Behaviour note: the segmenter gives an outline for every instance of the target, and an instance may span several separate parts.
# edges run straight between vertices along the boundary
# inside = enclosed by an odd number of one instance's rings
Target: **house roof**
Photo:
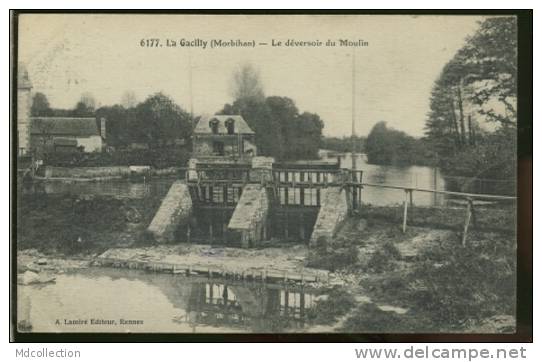
[[[100,135],[99,129],[95,117],[84,117],[79,118],[71,117],[31,117],[30,128],[30,133],[36,135],[46,134],[53,135],[66,135],[83,137],[96,136]]]
[[[218,120],[218,134],[227,134],[227,130],[225,124],[228,119],[234,119],[234,134],[254,134],[254,132],[248,125],[241,115],[216,115],[208,117],[202,117],[199,121],[194,130],[194,133],[201,134],[212,134],[212,130],[209,124],[211,120],[215,119]]]

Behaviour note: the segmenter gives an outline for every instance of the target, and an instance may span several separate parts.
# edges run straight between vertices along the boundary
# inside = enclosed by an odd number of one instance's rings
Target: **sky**
[[[44,92],[53,108],[73,108],[83,93],[90,92],[100,106],[118,104],[126,91],[134,92],[139,102],[160,90],[172,98],[188,112],[191,104],[195,115],[215,114],[226,103],[232,103],[231,87],[233,73],[241,64],[250,63],[259,70],[266,96],[286,96],[293,99],[300,111],[317,113],[325,121],[324,134],[328,136],[350,136],[352,125],[352,56],[355,52],[355,126],[357,135],[366,135],[377,121],[386,121],[389,126],[415,136],[422,136],[432,86],[444,65],[464,43],[466,37],[474,33],[483,17],[469,16],[341,15],[337,16],[305,15],[188,15],[22,14],[19,23],[19,61],[25,63],[35,92]],[[209,47],[212,39],[254,41],[256,47]],[[284,46],[288,39],[307,42],[334,40],[338,46]],[[206,48],[179,46],[180,39],[208,41]],[[339,46],[338,39],[361,40],[369,44],[361,47]],[[161,47],[141,47],[141,40],[159,38]],[[177,47],[166,47],[167,39],[177,41]],[[190,89],[190,67],[192,75],[192,93]],[[282,46],[272,46],[280,41]]]

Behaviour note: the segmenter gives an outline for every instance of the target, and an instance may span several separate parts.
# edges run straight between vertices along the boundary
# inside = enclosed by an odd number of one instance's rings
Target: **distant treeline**
[[[415,138],[395,129],[387,127],[386,122],[381,121],[375,124],[367,137],[360,136],[350,137],[324,137],[322,141],[322,148],[339,152],[351,152],[355,143],[356,152],[361,152],[366,154],[369,163],[383,165],[434,165],[435,161],[434,156],[425,139]]]
[[[378,122],[372,129],[367,138],[365,146],[365,151],[369,163],[384,165],[434,165],[435,161],[434,155],[425,139],[414,138],[401,131],[396,130],[392,128],[388,128],[385,122]]]
[[[330,150],[340,152],[342,153],[351,152],[353,147],[353,142],[355,145],[356,152],[365,152],[365,147],[366,137],[355,136],[353,141],[351,137],[322,137],[322,149]]]

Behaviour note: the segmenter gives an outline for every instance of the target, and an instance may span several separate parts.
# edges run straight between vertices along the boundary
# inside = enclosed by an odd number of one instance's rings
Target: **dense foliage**
[[[232,94],[237,97],[232,104],[226,104],[218,114],[241,114],[256,134],[256,142],[259,155],[271,156],[281,160],[294,159],[314,159],[318,157],[318,151],[321,146],[322,131],[324,126],[323,122],[317,114],[306,112],[300,113],[294,101],[288,97],[270,96],[265,98],[258,74],[250,65],[244,65],[233,75],[233,89]]]
[[[373,127],[366,140],[365,149],[369,163],[385,165],[409,165],[413,164],[424,165],[432,164],[432,160],[431,153],[424,140],[417,139],[406,134],[406,133],[387,127],[386,122],[378,122]]]
[[[439,165],[446,172],[464,176],[492,178],[514,178],[516,173],[517,83],[517,34],[516,19],[512,17],[500,17],[484,20],[475,34],[467,39],[465,44],[443,69],[432,90],[430,102],[430,112],[426,121],[426,137],[429,145],[434,152]]]
[[[300,114],[293,100],[289,98],[272,96],[262,99],[254,98],[240,99],[231,104],[226,104],[220,114],[241,114],[248,124],[256,132],[256,142],[259,155],[271,156],[281,160],[290,159],[314,159],[318,157],[323,126],[323,122],[318,115],[306,112]]]

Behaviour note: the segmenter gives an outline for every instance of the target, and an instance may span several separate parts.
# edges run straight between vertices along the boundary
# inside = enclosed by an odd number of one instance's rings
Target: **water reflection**
[[[302,289],[283,289],[280,285],[247,284],[243,285],[239,284],[235,285],[212,282],[197,282],[191,284],[191,294],[185,319],[193,328],[194,333],[198,324],[217,326],[237,327],[255,332],[277,332],[286,329],[299,329],[304,327],[306,311],[313,307],[313,295],[307,293]]]
[[[39,286],[18,286],[18,320],[30,320],[33,332],[181,332],[185,333],[274,332],[302,332],[305,325],[305,317],[314,304],[314,294],[300,286],[285,288],[281,285],[246,282],[231,282],[215,279],[146,273],[141,271],[92,268],[84,271],[58,276],[56,283]],[[80,325],[64,324],[64,320],[116,320],[117,324],[109,325],[86,324]],[[120,320],[143,320],[142,325],[120,325]]]

